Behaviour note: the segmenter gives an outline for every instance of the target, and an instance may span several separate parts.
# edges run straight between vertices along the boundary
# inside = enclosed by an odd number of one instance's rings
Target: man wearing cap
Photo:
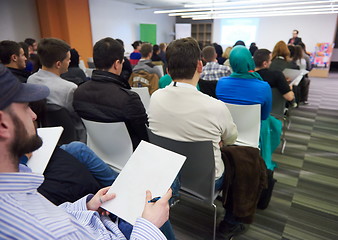
[[[19,172],[19,156],[37,149],[41,146],[42,141],[36,132],[33,122],[37,117],[27,104],[32,101],[38,101],[48,96],[49,92],[48,88],[42,85],[26,84],[21,83],[0,63],[0,185],[0,214],[1,218],[0,225],[0,239],[89,239],[125,239],[124,235],[105,213],[100,210],[101,203],[114,199],[115,194],[107,194],[109,187],[100,190],[94,195],[88,195],[73,203],[66,203],[57,207],[37,192],[37,188],[43,181],[43,175]],[[142,216],[137,220],[130,239],[166,239],[159,229],[168,219],[169,211],[168,201],[171,195],[171,190],[155,203],[147,203],[152,198],[148,190],[146,198],[146,204]]]

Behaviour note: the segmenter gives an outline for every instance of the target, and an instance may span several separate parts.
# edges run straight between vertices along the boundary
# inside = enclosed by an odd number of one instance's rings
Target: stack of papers
[[[167,192],[184,163],[187,157],[162,148],[144,141],[141,142],[120,173],[108,192],[109,193],[115,193],[116,195],[115,199],[104,203],[101,207],[123,219],[133,225],[136,223],[137,218],[141,216],[145,205],[146,194],[146,190],[150,190],[153,197],[163,196]]]

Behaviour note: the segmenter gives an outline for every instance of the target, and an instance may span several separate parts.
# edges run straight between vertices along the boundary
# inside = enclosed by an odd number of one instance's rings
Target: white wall
[[[334,42],[335,30],[336,30],[337,14],[324,14],[322,15],[292,16],[282,17],[265,17],[259,18],[259,20],[256,37],[256,43],[259,48],[265,48],[272,50],[274,46],[278,41],[282,40],[286,42],[292,37],[292,31],[296,28],[299,32],[299,36],[305,44],[310,52],[314,51],[315,44],[319,42]],[[213,41],[216,42],[221,42],[221,20],[217,18],[214,22]],[[248,46],[251,43],[247,43]]]
[[[29,37],[36,39],[40,39],[40,34],[37,13],[36,9],[35,0],[0,0],[0,41],[3,40],[24,41],[24,39]]]
[[[157,43],[172,41],[174,37],[173,32],[174,34],[175,18],[173,17],[169,17],[165,14],[153,14],[154,9],[150,10],[136,10],[134,5],[127,3],[119,2],[112,0],[89,0],[91,23],[92,29],[93,43],[105,37],[119,38],[124,41],[126,52],[131,52],[133,49],[131,45],[134,41],[140,39],[140,29],[139,24],[157,24]]]

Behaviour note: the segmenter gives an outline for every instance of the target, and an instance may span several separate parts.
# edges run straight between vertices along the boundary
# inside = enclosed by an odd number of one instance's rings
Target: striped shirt
[[[208,62],[203,68],[200,78],[204,80],[220,80],[218,79],[225,76],[229,76],[231,74],[230,69],[229,67],[222,65],[221,65],[216,62]]]
[[[118,228],[116,224],[111,221],[109,217],[105,216],[101,216],[95,211],[91,211],[87,210],[86,203],[91,199],[93,195],[86,196],[73,203],[65,203],[57,207],[37,192],[37,188],[41,185],[44,180],[42,175],[30,173],[0,173],[0,239],[100,239],[126,239]],[[138,218],[130,238],[136,240],[150,239],[166,239],[159,229],[143,218]]]

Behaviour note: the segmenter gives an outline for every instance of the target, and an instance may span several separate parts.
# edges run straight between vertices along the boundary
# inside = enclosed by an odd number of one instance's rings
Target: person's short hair
[[[20,49],[21,47],[17,42],[8,40],[5,40],[0,42],[0,60],[2,64],[10,64],[11,60],[11,56],[14,54],[18,56],[20,55]]]
[[[295,32],[298,34],[299,34],[299,31],[297,30],[292,30]]]
[[[136,41],[132,44],[131,44],[134,49],[137,49],[138,46],[142,44],[142,41]]]
[[[188,37],[189,38],[184,38],[173,41],[168,45],[166,53],[168,71],[173,80],[178,79],[192,79],[195,73],[197,66],[198,62],[201,58],[201,51],[198,43],[194,38]]]
[[[71,63],[70,61],[69,67],[79,67],[79,57],[80,57],[76,49],[74,48],[70,50],[71,58],[70,57]]]
[[[211,46],[206,46],[208,47],[204,47],[202,51],[202,55],[205,60],[205,61],[210,62],[215,60],[215,58],[216,52],[215,47]]]
[[[264,61],[269,61],[270,57],[271,51],[270,51],[267,49],[259,49],[256,51],[255,52],[253,57],[256,67],[262,67]]]
[[[152,45],[149,43],[143,43],[140,50],[141,56],[144,58],[148,57],[148,56],[153,50]]]
[[[272,60],[276,58],[277,56],[281,56],[286,60],[288,60],[290,56],[290,52],[285,42],[284,41],[280,41],[276,43],[272,52]]]
[[[29,58],[29,54],[28,47],[29,47],[27,43],[23,42],[19,42],[19,44],[24,51],[24,54],[27,59]]]
[[[160,50],[159,45],[155,44],[153,47],[153,52],[156,53]]]
[[[124,42],[120,39],[114,39],[117,41],[122,45],[123,48],[124,46]]]
[[[95,43],[93,51],[93,58],[95,66],[97,69],[106,70],[110,69],[114,63],[118,60],[122,62],[124,55],[124,49],[120,43],[116,40],[112,38],[108,37],[102,39]]]
[[[54,64],[59,61],[63,61],[67,56],[67,54],[70,50],[71,49],[69,45],[65,42],[62,40],[55,38],[44,38],[39,42],[37,51],[41,64],[46,67],[49,68],[53,67]]]
[[[33,46],[33,44],[37,41],[35,39],[31,38],[27,38],[23,41],[29,46]]]

